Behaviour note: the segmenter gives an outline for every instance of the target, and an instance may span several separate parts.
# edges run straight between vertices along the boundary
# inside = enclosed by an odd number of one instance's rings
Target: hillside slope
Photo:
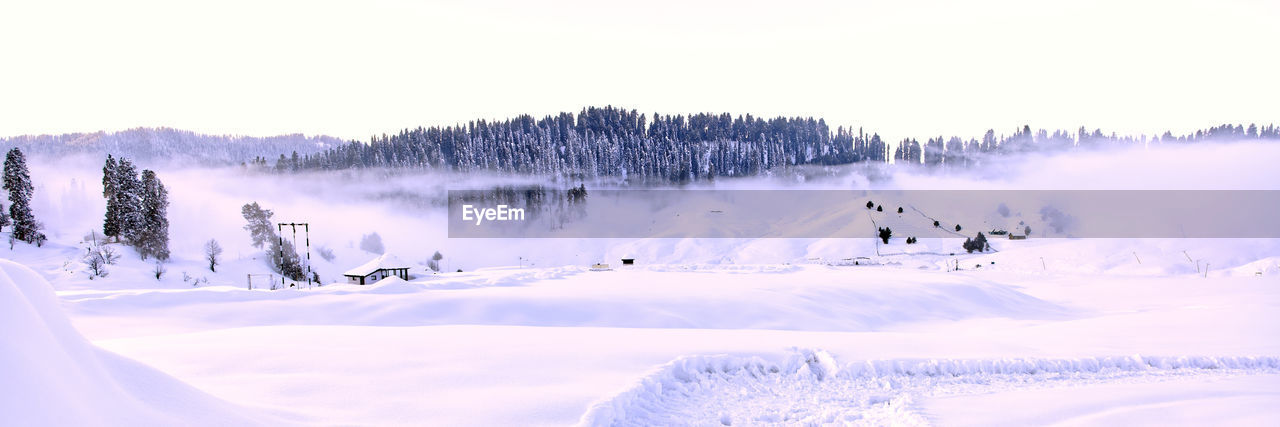
[[[5,379],[0,384],[0,411],[8,425],[261,425],[281,423],[219,400],[152,368],[94,346],[87,341],[74,329],[61,309],[49,283],[27,267],[7,260],[0,260],[0,375]]]

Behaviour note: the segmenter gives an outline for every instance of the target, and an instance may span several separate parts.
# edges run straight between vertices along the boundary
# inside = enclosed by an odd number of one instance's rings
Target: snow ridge
[[[579,420],[582,426],[641,425],[680,423],[732,425],[737,419],[750,423],[820,423],[926,425],[930,422],[913,408],[912,397],[975,393],[1014,388],[1034,388],[1121,381],[1156,381],[1163,377],[1194,375],[1233,375],[1280,372],[1280,356],[1111,356],[1072,358],[934,359],[899,359],[856,361],[841,365],[826,350],[796,349],[776,363],[757,356],[703,355],[683,357],[658,367],[625,391],[593,404]]]
[[[83,338],[62,312],[50,285],[35,270],[5,259],[0,259],[0,379],[0,425],[271,425],[291,421],[227,403],[145,365],[101,349]]]

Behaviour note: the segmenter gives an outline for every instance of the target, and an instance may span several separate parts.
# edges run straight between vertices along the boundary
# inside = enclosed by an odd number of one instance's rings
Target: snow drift
[[[1199,357],[1106,356],[1067,359],[1021,358],[975,360],[955,359],[903,359],[862,361],[839,365],[833,356],[824,350],[795,349],[781,361],[770,361],[758,356],[720,355],[685,356],[657,368],[627,390],[593,404],[578,422],[585,426],[628,425],[656,425],[682,423],[730,425],[743,417],[748,424],[764,422],[887,425],[927,425],[927,418],[912,409],[913,396],[968,394],[1006,389],[1037,388],[1116,381],[1155,381],[1163,377],[1280,372],[1280,356]]]
[[[0,259],[0,378],[0,413],[4,414],[4,424],[17,425],[251,425],[268,423],[262,416],[221,401],[151,368],[92,345],[75,330],[61,310],[49,283],[29,268],[11,261]]]

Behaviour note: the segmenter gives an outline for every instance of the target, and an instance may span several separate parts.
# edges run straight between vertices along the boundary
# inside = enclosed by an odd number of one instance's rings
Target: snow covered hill
[[[83,339],[63,314],[48,282],[28,268],[8,260],[0,260],[0,365],[4,373],[0,388],[0,413],[4,414],[5,425],[268,425],[282,421],[255,410],[236,406],[199,391],[155,369],[97,347]]]
[[[315,153],[345,143],[342,139],[325,136],[307,136],[299,134],[259,137],[220,135],[207,135],[171,128],[135,128],[116,132],[77,133],[54,135],[28,135],[0,138],[0,149],[7,150],[16,147],[31,155],[52,158],[62,158],[78,155],[87,155],[94,158],[104,158],[108,154],[144,162],[191,166],[236,165],[263,156],[272,167],[281,154],[288,156],[294,152],[303,155]]]

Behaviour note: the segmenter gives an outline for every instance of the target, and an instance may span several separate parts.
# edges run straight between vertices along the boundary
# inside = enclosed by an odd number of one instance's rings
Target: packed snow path
[[[700,356],[682,358],[663,366],[628,390],[593,405],[581,419],[581,425],[719,425],[793,424],[928,425],[930,420],[914,403],[917,398],[1114,383],[1154,382],[1193,377],[1222,377],[1280,373],[1280,357],[1110,357],[1067,359],[931,360],[886,360],[854,362],[840,367],[829,353],[819,350],[797,350],[780,363],[771,363],[758,357]]]

